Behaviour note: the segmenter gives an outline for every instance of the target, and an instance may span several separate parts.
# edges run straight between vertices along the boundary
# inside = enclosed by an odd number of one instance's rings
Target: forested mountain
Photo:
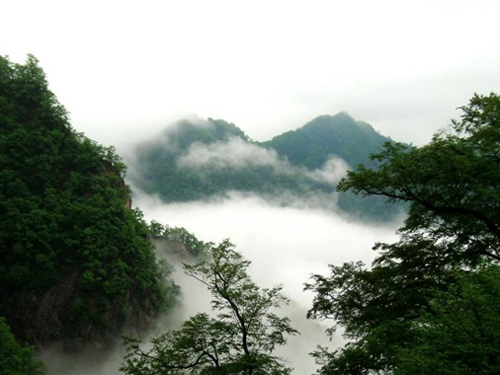
[[[101,345],[115,338],[125,324],[144,328],[157,313],[171,302],[170,289],[162,283],[162,269],[155,259],[147,225],[143,221],[140,211],[131,209],[130,191],[123,181],[125,167],[112,148],[105,148],[72,129],[66,112],[49,89],[44,74],[34,57],[30,56],[24,65],[11,63],[8,58],[0,57],[0,257],[0,316],[4,316],[19,342],[43,347],[58,341],[64,350],[74,350],[85,344]],[[8,330],[2,328],[4,339]]]
[[[166,128],[158,137],[137,146],[134,172],[131,177],[134,183],[149,194],[157,194],[166,202],[193,201],[215,196],[223,196],[232,191],[258,194],[267,198],[279,199],[282,204],[290,197],[308,202],[326,202],[333,206],[337,198],[340,209],[347,213],[376,220],[385,220],[399,210],[401,206],[390,206],[377,197],[362,200],[348,193],[334,197],[336,183],[348,169],[354,169],[360,162],[373,167],[370,154],[378,152],[389,139],[379,134],[368,124],[356,121],[345,112],[332,116],[320,116],[297,130],[284,133],[267,142],[254,142],[233,124],[220,120],[207,119],[182,120]]]
[[[304,166],[309,169],[321,168],[333,154],[344,160],[353,168],[357,167],[359,164],[372,165],[369,156],[379,151],[384,144],[391,140],[377,133],[370,124],[355,120],[344,111],[334,116],[326,115],[317,117],[299,129],[287,132],[275,137],[270,141],[262,143],[263,146],[274,149],[280,156],[285,157],[291,163],[298,166]]]

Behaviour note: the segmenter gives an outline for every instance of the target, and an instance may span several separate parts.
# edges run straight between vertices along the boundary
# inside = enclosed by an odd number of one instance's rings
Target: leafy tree
[[[339,189],[367,196],[373,195],[384,196],[391,202],[404,201],[410,204],[409,214],[400,231],[401,239],[395,244],[377,244],[374,249],[379,252],[371,270],[360,263],[348,263],[341,266],[330,265],[330,276],[315,275],[305,287],[316,292],[309,316],[315,318],[332,318],[344,329],[349,344],[331,353],[321,348],[314,354],[322,366],[318,374],[452,374],[498,374],[499,353],[496,334],[488,332],[497,329],[499,308],[497,303],[498,279],[492,276],[498,272],[494,265],[499,261],[500,221],[500,97],[494,93],[487,96],[475,95],[467,106],[462,107],[463,114],[460,120],[453,121],[451,131],[438,133],[428,145],[420,147],[389,143],[382,152],[373,156],[380,166],[376,169],[361,167],[340,182]],[[468,351],[478,360],[453,361]],[[466,329],[473,333],[464,339]]]
[[[163,240],[172,243],[181,244],[185,249],[187,251],[193,255],[198,256],[206,255],[213,244],[199,240],[196,236],[183,227],[171,227],[167,225],[163,225],[155,220],[152,220],[149,226],[151,234],[155,240]]]
[[[163,234],[165,230],[165,226],[159,222],[155,220],[152,220],[149,224],[149,230],[153,238],[160,238]]]
[[[372,157],[381,164],[377,170],[361,167],[355,172],[349,172],[347,178],[340,182],[338,190],[345,191],[349,190],[364,196],[380,195],[386,197],[391,201],[405,201],[411,203],[409,215],[400,231],[406,235],[419,235],[424,232],[428,238],[448,244],[448,255],[464,262],[474,262],[485,256],[491,259],[500,260],[500,192],[498,184],[500,180],[500,98],[496,93],[486,97],[475,95],[468,106],[462,107],[463,113],[461,120],[452,122],[452,133],[441,132],[435,135],[431,143],[422,147],[409,146],[398,143],[387,143],[384,151]]]
[[[45,373],[42,363],[34,357],[32,348],[26,347],[22,347],[16,340],[5,320],[6,319],[0,317],[0,373],[3,375],[41,375]]]
[[[398,367],[393,371],[395,375],[433,374],[440,375],[451,374],[455,375],[494,374],[500,373],[500,317],[499,313],[500,299],[500,267],[497,265],[478,268],[475,272],[458,274],[457,282],[450,285],[449,290],[436,293],[430,304],[430,309],[413,322],[412,327],[416,338],[398,353]]]
[[[288,318],[279,317],[273,311],[283,303],[289,302],[280,294],[281,286],[262,290],[252,280],[246,272],[250,262],[233,249],[233,245],[226,240],[219,245],[212,247],[210,253],[213,259],[210,263],[205,261],[192,265],[185,265],[186,273],[206,285],[212,296],[212,308],[216,314],[216,318],[203,313],[195,315],[185,322],[179,330],[165,333],[152,339],[152,349],[143,352],[137,339],[128,339],[128,354],[121,370],[129,375],[190,374],[277,374],[289,374],[290,370],[281,363],[280,359],[272,355],[276,346],[285,344],[285,336],[299,333],[290,326]]]

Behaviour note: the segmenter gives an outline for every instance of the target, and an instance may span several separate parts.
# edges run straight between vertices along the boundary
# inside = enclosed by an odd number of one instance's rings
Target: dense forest
[[[53,345],[72,353],[89,344],[98,350],[119,341],[125,327],[131,327],[125,339],[126,353],[119,371],[129,375],[196,374],[286,375],[293,370],[274,351],[298,332],[278,308],[289,303],[280,286],[262,288],[248,274],[250,263],[228,239],[218,244],[203,242],[184,228],[173,228],[154,221],[147,225],[139,209],[132,209],[130,190],[124,182],[125,165],[112,148],[105,148],[72,129],[68,115],[49,88],[43,71],[33,55],[22,65],[0,56],[0,305],[0,374],[44,374],[44,366],[36,357],[36,350]],[[329,275],[313,274],[304,287],[315,295],[307,315],[310,319],[331,320],[330,336],[340,327],[348,343],[334,350],[320,347],[312,354],[318,365],[317,375],[418,374],[500,374],[500,188],[500,96],[493,93],[486,96],[474,95],[448,130],[436,133],[431,142],[421,147],[391,141],[380,144],[383,139],[367,124],[355,122],[346,114],[319,117],[302,128],[277,137],[267,143],[255,144],[238,127],[220,120],[181,122],[165,131],[165,137],[139,149],[139,158],[146,157],[149,189],[171,183],[178,194],[181,185],[204,197],[206,183],[199,174],[182,175],[174,166],[214,164],[226,189],[239,181],[229,177],[228,171],[250,162],[247,153],[236,159],[215,158],[218,151],[229,152],[234,144],[250,152],[257,181],[260,168],[279,165],[307,179],[331,158],[329,131],[334,128],[354,133],[339,140],[337,157],[361,164],[348,172],[334,187],[340,192],[406,205],[408,212],[396,242],[375,244],[376,259],[370,266],[357,261],[329,265]],[[178,244],[195,261],[184,265],[184,271],[210,291],[212,313],[194,314],[177,329],[156,334],[146,346],[136,335],[145,330],[158,315],[173,305],[179,288],[169,280],[169,266],[156,260],[154,242]],[[302,140],[321,130],[326,143],[310,140],[316,147],[301,149]],[[373,155],[367,159],[352,150],[357,144],[374,145]],[[284,174],[284,182],[304,188],[294,175]],[[170,172],[170,179],[161,174],[159,159]],[[296,152],[285,146],[297,142]],[[361,129],[365,136],[358,142],[357,133]]]
[[[346,113],[340,113],[334,116],[325,115],[316,118],[297,130],[287,132],[266,142],[256,142],[233,124],[223,120],[199,119],[181,120],[165,128],[161,134],[139,145],[136,150],[135,157],[129,162],[133,164],[131,179],[135,185],[149,194],[156,194],[165,202],[186,202],[224,196],[232,192],[257,194],[269,200],[285,205],[297,200],[313,205],[328,206],[339,209],[346,215],[379,222],[390,219],[402,210],[404,205],[387,205],[384,200],[377,197],[361,199],[350,193],[337,193],[335,185],[347,169],[355,169],[359,163],[375,167],[376,162],[370,159],[370,155],[380,151],[385,143],[392,141],[376,132],[369,124],[357,121]]]
[[[67,113],[50,91],[43,71],[34,57],[30,56],[25,64],[13,64],[5,57],[0,58],[0,204],[0,293],[1,339],[2,351],[19,351],[9,331],[13,333],[19,343],[43,347],[57,343],[66,351],[73,351],[89,343],[96,347],[114,341],[125,325],[144,329],[158,313],[173,303],[174,291],[164,280],[163,267],[156,261],[149,235],[149,231],[140,211],[131,208],[130,192],[123,179],[125,166],[112,148],[105,148],[74,130],[70,125]],[[15,356],[7,356],[18,362],[29,356],[24,352]],[[9,370],[9,375],[28,372]]]

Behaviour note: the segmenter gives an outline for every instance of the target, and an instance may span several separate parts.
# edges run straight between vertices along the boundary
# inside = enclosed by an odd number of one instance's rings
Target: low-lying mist
[[[228,198],[213,201],[176,204],[165,204],[158,198],[135,191],[134,206],[140,207],[147,221],[155,220],[173,227],[184,227],[200,240],[217,243],[228,238],[245,257],[252,261],[249,272],[260,287],[271,287],[280,283],[283,287],[283,292],[291,301],[289,305],[282,308],[280,313],[291,318],[293,326],[302,334],[289,338],[287,345],[278,350],[277,354],[286,359],[288,366],[294,368],[294,374],[313,374],[316,367],[309,353],[319,345],[334,347],[341,345],[343,341],[339,332],[330,341],[324,331],[332,323],[306,320],[306,312],[311,306],[313,295],[303,291],[303,285],[313,273],[328,273],[328,264],[340,264],[344,262],[360,260],[370,264],[375,254],[371,249],[375,242],[385,241],[389,242],[395,239],[395,231],[401,221],[383,225],[377,225],[351,221],[331,210],[331,205],[324,209],[309,208],[302,202],[286,207],[255,196],[233,194]],[[183,321],[198,312],[210,311],[210,297],[202,284],[184,274],[181,263],[186,260],[173,255],[164,249],[158,249],[158,256],[166,256],[174,268],[173,277],[182,289],[179,305],[165,318],[157,324],[156,332],[178,328]],[[118,349],[106,358],[98,359],[89,354],[77,357],[61,357],[56,351],[45,352],[44,358],[49,364],[49,375],[116,375],[123,357],[123,349]]]
[[[342,344],[342,338],[339,332],[330,342],[324,331],[332,323],[306,320],[306,312],[311,306],[313,295],[303,291],[304,284],[313,273],[328,273],[328,264],[340,264],[344,262],[360,260],[370,264],[376,254],[371,250],[375,242],[385,241],[390,242],[396,238],[395,231],[401,220],[384,226],[350,221],[331,210],[331,205],[326,210],[305,208],[298,201],[296,206],[283,207],[255,196],[233,194],[227,199],[216,201],[175,204],[165,204],[155,197],[138,193],[133,202],[143,210],[146,220],[155,220],[167,225],[184,227],[195,234],[199,239],[216,243],[228,238],[245,257],[252,261],[249,272],[260,287],[269,287],[279,284],[283,285],[283,292],[291,301],[290,305],[282,308],[282,313],[290,318],[294,326],[301,334],[288,340],[288,344],[277,353],[287,359],[289,365],[295,369],[294,374],[312,374],[315,370],[314,360],[308,355],[319,344],[334,347]],[[209,300],[203,287],[177,269],[175,276],[183,291],[182,308],[182,318],[185,319],[203,309],[210,311]]]

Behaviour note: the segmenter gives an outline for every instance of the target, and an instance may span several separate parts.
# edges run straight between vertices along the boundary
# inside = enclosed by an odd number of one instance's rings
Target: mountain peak
[[[328,115],[318,116],[318,118],[325,117],[323,118],[329,119],[335,121],[340,121],[342,120],[347,121],[351,121],[355,122],[355,119],[347,112],[345,111],[341,111],[334,115]]]
[[[356,120],[344,110],[334,115],[323,115],[315,118],[300,128],[280,135],[265,143],[267,147],[272,147],[282,156],[286,157],[293,164],[305,166],[312,169],[321,167],[332,154],[347,161],[353,168],[361,163],[370,164],[369,154],[379,151],[382,145],[389,140],[375,131],[371,125]]]
[[[360,124],[354,119],[348,112],[342,111],[334,115],[327,114],[316,117],[307,123],[304,127],[311,126],[315,126],[340,127],[344,126],[347,127],[352,127]]]

